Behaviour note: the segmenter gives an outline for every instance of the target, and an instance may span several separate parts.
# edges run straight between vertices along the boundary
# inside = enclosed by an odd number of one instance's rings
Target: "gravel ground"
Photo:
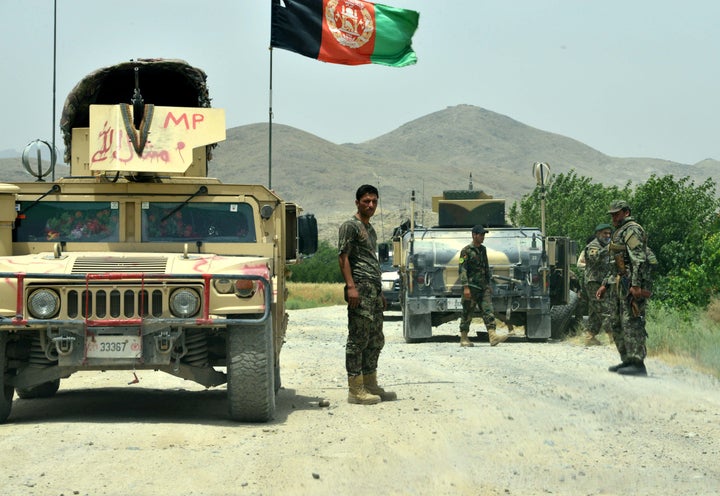
[[[399,400],[366,407],[348,404],[344,369],[345,309],[341,307],[290,311],[290,326],[282,357],[283,386],[277,398],[277,418],[269,424],[235,424],[227,420],[224,387],[209,389],[160,373],[138,372],[139,383],[130,385],[133,372],[79,373],[64,381],[54,399],[16,400],[8,423],[0,427],[0,494],[15,495],[271,495],[275,494],[514,495],[701,495],[720,494],[720,383],[710,376],[648,359],[648,378],[626,377],[607,372],[607,366],[617,362],[617,354],[611,345],[588,348],[570,343],[528,343],[518,337],[491,349],[486,338],[475,338],[475,348],[460,348],[456,322],[444,325],[430,342],[405,344],[398,313],[385,322],[386,346],[380,361],[379,382],[398,393]]]

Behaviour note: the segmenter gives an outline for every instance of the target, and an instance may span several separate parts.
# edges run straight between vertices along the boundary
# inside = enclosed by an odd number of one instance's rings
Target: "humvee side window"
[[[209,203],[193,202],[184,204],[180,202],[142,202],[142,241],[148,242],[200,241],[211,242],[256,242],[254,219],[251,206],[246,203]]]
[[[15,222],[15,241],[22,242],[34,242],[45,241],[58,242],[62,241],[71,242],[117,242],[119,238],[119,206],[117,202],[63,202],[43,201],[38,203],[32,202],[20,202],[16,205],[19,215]]]

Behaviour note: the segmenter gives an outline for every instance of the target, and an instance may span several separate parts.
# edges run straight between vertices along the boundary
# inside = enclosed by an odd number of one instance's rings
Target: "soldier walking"
[[[596,294],[598,299],[602,298],[610,285],[616,285],[616,298],[612,299],[613,310],[612,321],[612,329],[614,341],[621,358],[621,363],[609,367],[609,371],[625,375],[634,375],[647,376],[644,360],[647,354],[646,345],[645,313],[647,300],[651,294],[651,264],[656,259],[647,246],[647,233],[631,216],[631,209],[626,201],[616,200],[611,203],[608,211],[616,228],[609,247],[615,263],[611,265],[611,270]]]
[[[492,288],[490,284],[491,277],[486,248],[483,244],[486,232],[483,226],[477,225],[472,228],[472,243],[462,249],[459,261],[459,269],[460,281],[463,287],[462,312],[460,327],[461,338],[460,345],[464,347],[470,347],[474,346],[468,337],[470,326],[475,308],[479,305],[482,312],[482,317],[489,336],[490,345],[494,346],[506,340],[508,336],[496,334],[496,326],[492,301]]]

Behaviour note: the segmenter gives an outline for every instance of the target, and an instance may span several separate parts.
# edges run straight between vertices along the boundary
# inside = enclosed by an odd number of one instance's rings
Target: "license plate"
[[[135,358],[141,356],[142,348],[142,340],[140,336],[134,335],[97,335],[94,337],[88,337],[87,344],[86,356],[90,358]]]
[[[462,309],[462,299],[460,298],[451,298],[447,299],[447,309],[451,310],[455,310]]]

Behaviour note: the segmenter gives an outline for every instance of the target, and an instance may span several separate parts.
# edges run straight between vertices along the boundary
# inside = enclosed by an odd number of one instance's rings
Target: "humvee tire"
[[[34,386],[26,388],[17,388],[16,391],[17,396],[22,399],[48,398],[54,396],[58,390],[60,385],[60,378]]]
[[[0,423],[5,422],[9,416],[11,411],[14,392],[14,388],[12,386],[5,384],[5,377],[7,360],[6,355],[6,345],[7,337],[5,333],[1,333],[0,336],[0,388],[3,392],[0,396]]]
[[[272,419],[275,413],[275,374],[272,326],[272,316],[261,325],[253,326],[229,326],[227,341],[227,390],[230,419],[243,422],[266,422]]]
[[[573,291],[569,291],[568,305],[556,305],[551,308],[551,339],[562,339],[569,333],[571,324],[572,324],[575,310],[578,304],[579,299],[578,294]]]

